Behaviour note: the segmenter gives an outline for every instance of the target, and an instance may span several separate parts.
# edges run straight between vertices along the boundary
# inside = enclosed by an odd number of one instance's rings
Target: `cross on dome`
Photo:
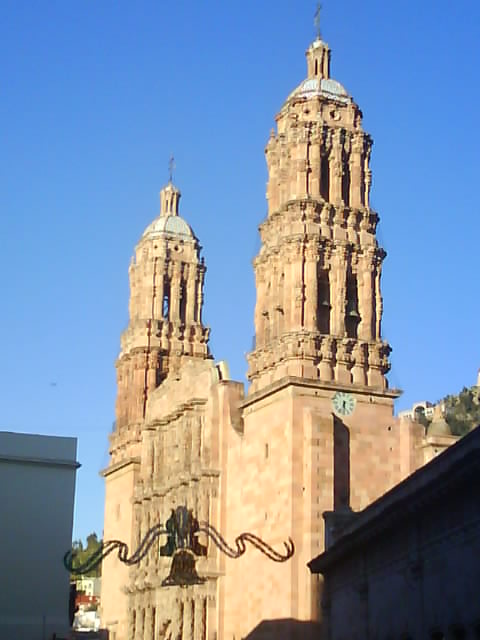
[[[172,183],[173,183],[173,175],[175,168],[176,170],[175,160],[173,154],[172,154],[169,161],[169,182]]]
[[[321,40],[321,16],[322,4],[318,1],[314,17],[314,23],[316,30],[317,40]]]

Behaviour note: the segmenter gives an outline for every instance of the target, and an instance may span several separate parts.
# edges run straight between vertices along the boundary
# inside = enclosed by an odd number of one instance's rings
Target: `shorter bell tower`
[[[201,247],[191,228],[179,214],[180,192],[171,181],[160,191],[160,214],[145,230],[137,246],[129,268],[130,294],[128,326],[121,336],[121,349],[116,363],[117,379],[116,422],[110,438],[110,464],[103,472],[106,483],[104,534],[106,539],[121,539],[131,547],[134,543],[134,523],[133,498],[140,474],[142,438],[145,422],[147,403],[152,393],[169,376],[175,376],[182,365],[190,359],[210,359],[208,344],[209,330],[202,322],[203,288],[206,267],[200,255]],[[128,568],[112,556],[103,561],[102,617],[106,625],[120,638],[128,637],[127,619],[128,601],[123,585],[129,582]]]
[[[208,339],[210,330],[202,324],[203,286],[206,268],[200,253],[201,247],[191,228],[179,214],[180,191],[171,181],[160,191],[160,214],[146,229],[137,246],[129,268],[130,292],[129,314],[130,321],[121,338],[121,351],[116,364],[118,389],[116,409],[116,433],[121,438],[144,420],[149,393],[159,386],[169,373],[178,369],[182,360],[186,358],[209,358]]]

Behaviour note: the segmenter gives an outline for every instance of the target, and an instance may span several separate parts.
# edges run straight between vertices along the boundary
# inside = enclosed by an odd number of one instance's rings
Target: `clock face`
[[[354,397],[350,393],[344,392],[337,392],[333,397],[332,402],[333,408],[336,413],[343,416],[347,416],[352,414],[355,408],[356,401]]]

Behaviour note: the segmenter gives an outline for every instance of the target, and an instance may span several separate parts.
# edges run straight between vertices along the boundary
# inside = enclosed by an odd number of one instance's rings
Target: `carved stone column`
[[[257,348],[264,344],[264,329],[265,331],[264,322],[265,322],[263,313],[265,306],[266,285],[265,283],[263,267],[258,262],[255,266],[256,270],[256,278],[257,300],[255,308],[255,333],[258,343],[254,346]]]
[[[352,140],[352,147],[350,159],[350,206],[359,208],[363,205],[364,193],[363,168],[363,161],[362,157],[364,146],[363,134],[356,134]]]
[[[378,264],[376,269],[375,278],[375,339],[381,339],[381,323],[383,311],[383,301],[380,287],[381,271],[380,273],[381,266]]]
[[[201,315],[203,302],[203,286],[205,271],[205,267],[201,266],[198,271],[197,282],[197,296],[196,315],[195,319],[197,323],[201,323],[202,321]]]
[[[317,305],[318,291],[316,251],[313,247],[308,246],[306,251],[305,274],[305,305],[304,320],[305,328],[310,331],[315,331],[317,327]]]
[[[366,341],[370,341],[375,338],[373,324],[373,312],[375,304],[374,277],[374,266],[372,263],[372,257],[368,256],[362,263],[358,276],[359,311],[361,320],[358,329],[358,334],[359,338]]]
[[[203,598],[197,596],[194,601],[194,640],[204,640],[205,635],[204,626]]]
[[[288,332],[292,326],[294,315],[293,290],[294,286],[293,275],[293,262],[295,258],[292,253],[292,250],[289,246],[285,251],[285,255],[284,272],[285,276],[283,297],[284,319],[284,323],[285,331]]]
[[[127,637],[135,639],[136,637],[136,614],[134,606],[129,606],[127,612]]]
[[[170,288],[171,288],[170,305],[170,319],[173,324],[178,324],[180,320],[180,309],[181,273],[180,264],[176,261],[172,266],[172,276]]]
[[[322,341],[321,348],[321,358],[319,366],[320,380],[323,381],[329,381],[333,380],[333,352],[332,348],[333,344],[333,339],[329,337],[325,337]]]
[[[335,249],[332,258],[331,294],[330,298],[332,305],[332,333],[336,336],[344,336],[345,332],[346,289],[346,285],[347,267],[346,262],[347,254],[344,248],[340,248]]]
[[[194,602],[189,599],[184,602],[183,623],[183,629],[182,640],[193,640],[193,614],[192,607],[194,606]]]
[[[304,276],[303,272],[304,248],[304,240],[295,247],[295,257],[292,261],[291,268],[292,286],[292,307],[291,311],[292,315],[292,322],[291,326],[292,330],[297,331],[302,328],[302,320],[304,300]]]
[[[322,208],[320,215],[321,234],[322,238],[331,239],[333,235],[332,232],[332,224],[331,224],[333,216],[332,213],[332,207],[327,203],[325,203]]]
[[[369,386],[380,388],[384,388],[385,383],[382,371],[382,360],[380,351],[381,347],[381,344],[370,344],[368,348],[368,372],[367,377]]]
[[[136,613],[135,636],[135,640],[144,640],[144,623],[145,611],[140,607],[136,607]]]
[[[352,375],[350,371],[352,361],[351,352],[353,344],[350,339],[337,340],[337,347],[335,371],[335,380],[340,383],[349,384],[352,382]]]
[[[188,267],[187,277],[186,292],[187,297],[186,304],[186,324],[189,325],[193,324],[195,321],[195,307],[196,301],[195,297],[196,281],[196,268],[194,264],[189,264]]]
[[[364,204],[368,209],[370,206],[370,193],[372,181],[372,172],[370,169],[371,142],[371,141],[369,141],[365,152],[364,161],[364,181],[365,187]]]
[[[157,260],[156,265],[155,281],[153,318],[157,320],[163,320],[163,306],[164,288],[165,268],[165,264],[156,259]]]
[[[171,614],[172,618],[171,627],[172,630],[171,635],[172,640],[178,640],[181,638],[183,625],[183,603],[177,600],[172,603],[172,609]]]
[[[367,384],[366,359],[366,354],[367,346],[365,343],[357,342],[354,346],[352,353],[353,360],[352,375],[352,382],[359,385],[366,386]]]
[[[142,467],[141,472],[144,479],[149,479],[153,476],[154,468],[154,446],[153,439],[154,435],[151,430],[146,430],[144,433],[144,438],[142,462]]]
[[[296,181],[295,194],[297,198],[304,198],[306,194],[307,178],[307,172],[306,149],[307,145],[304,143],[298,143],[296,149],[297,156],[296,167]]]
[[[274,130],[272,129],[270,133],[270,137],[265,151],[269,177],[267,188],[267,197],[269,214],[277,210],[279,205],[278,202],[278,158],[277,143]]]
[[[342,184],[343,168],[341,130],[334,130],[332,137],[332,147],[329,159],[330,189],[330,202],[339,205],[342,203]]]
[[[321,139],[317,137],[312,143],[310,150],[310,161],[311,173],[309,185],[309,195],[317,199],[320,195],[320,187],[321,155]]]
[[[152,632],[152,609],[150,605],[148,605],[145,610],[145,616],[144,629],[143,640],[154,640]]]

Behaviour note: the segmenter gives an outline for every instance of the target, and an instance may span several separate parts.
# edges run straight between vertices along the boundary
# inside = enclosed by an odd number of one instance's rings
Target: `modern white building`
[[[0,640],[50,640],[55,633],[57,638],[68,638],[70,631],[68,611],[69,605],[69,574],[63,566],[63,554],[71,548],[76,470],[80,466],[76,460],[77,439],[71,438],[0,432],[0,564],[2,575],[2,588],[0,592]]]
[[[413,404],[411,409],[404,410],[398,413],[398,418],[405,418],[410,419],[415,421],[419,415],[422,415],[429,419],[433,418],[435,409],[435,405],[427,401],[421,401]]]
[[[100,597],[101,589],[101,577],[96,577],[82,576],[76,580],[76,586],[77,592],[83,592],[86,596],[93,597]]]

